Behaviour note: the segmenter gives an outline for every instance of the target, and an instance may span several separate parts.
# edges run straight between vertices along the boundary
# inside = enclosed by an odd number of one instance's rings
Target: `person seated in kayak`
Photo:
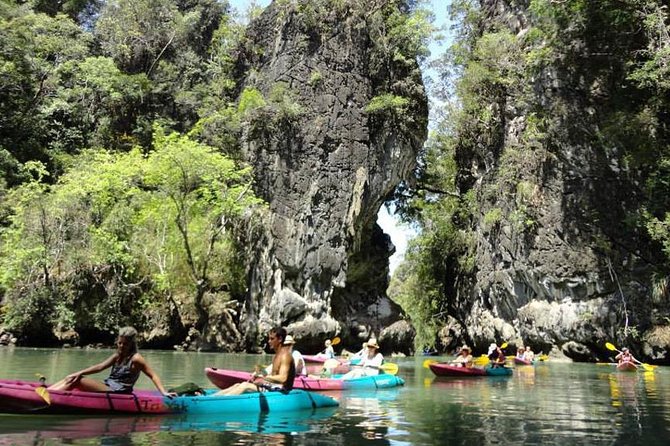
[[[295,363],[291,353],[291,345],[284,345],[287,335],[286,330],[282,327],[275,327],[268,332],[268,343],[275,353],[273,357],[271,373],[264,375],[254,372],[251,377],[250,381],[235,384],[218,392],[216,395],[239,395],[244,393],[270,391],[278,391],[287,392],[292,390],[296,373]]]
[[[524,360],[529,362],[533,362],[535,358],[535,355],[530,346],[526,346],[523,354],[523,358]]]
[[[618,362],[618,364],[626,363],[631,362],[629,363],[639,362],[632,355],[627,347],[624,347],[615,358]]]
[[[317,354],[316,356],[321,357],[326,359],[330,359],[335,358],[335,352],[331,340],[326,340],[325,343],[325,349],[324,351]]]
[[[517,349],[517,353],[515,357],[517,359],[526,361],[525,360],[525,356],[524,358],[525,351],[524,347],[520,347]]]
[[[464,344],[460,349],[458,356],[454,359],[451,363],[460,367],[468,367],[468,368],[473,366],[473,360],[470,347]]]
[[[488,359],[489,357],[491,367],[503,367],[505,363],[505,356],[501,348],[496,345],[495,343],[491,343],[488,350]]]
[[[379,348],[376,339],[370,339],[367,343],[367,352],[357,364],[351,364],[355,368],[342,376],[342,379],[347,379],[368,376],[378,375],[379,371],[384,359],[382,354],[378,352]]]
[[[114,354],[102,362],[69,375],[60,381],[48,387],[48,390],[77,390],[93,392],[108,392],[131,393],[135,384],[141,372],[148,376],[162,395],[170,396],[174,395],[167,392],[163,386],[159,377],[153,370],[138,351],[136,342],[137,332],[134,327],[124,327],[119,330],[116,342],[117,350]],[[84,377],[104,370],[111,367],[110,376],[102,382]]]
[[[283,343],[284,346],[288,346],[295,364],[296,376],[308,376],[306,364],[302,355],[298,350],[294,349],[295,340],[291,335],[287,335]]]

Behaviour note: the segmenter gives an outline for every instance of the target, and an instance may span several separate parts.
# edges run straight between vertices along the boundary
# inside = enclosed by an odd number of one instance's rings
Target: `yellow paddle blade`
[[[489,359],[487,355],[481,355],[481,356],[474,359],[473,363],[476,365],[485,365],[489,363]]]
[[[394,363],[384,363],[378,368],[383,371],[384,371],[384,373],[392,375],[396,375],[398,372],[398,365]]]
[[[338,337],[336,337],[332,339],[331,344],[332,345],[334,346],[339,344],[341,341],[342,340]]]
[[[429,368],[430,365],[438,362],[438,361],[431,359],[425,359],[422,364],[423,368]]]
[[[642,363],[641,364],[645,371],[654,371],[654,366],[648,365],[650,364]]]
[[[37,387],[36,386],[35,391],[49,406],[51,404],[50,400],[50,396],[48,390],[44,387]]]
[[[549,356],[545,354],[541,354],[543,355],[539,355],[538,359],[541,361],[545,361],[549,360]]]
[[[618,350],[612,343],[608,342],[605,345],[608,350],[613,351],[618,351]]]
[[[505,349],[508,345],[507,341],[506,343],[505,341],[500,347],[501,349]]]

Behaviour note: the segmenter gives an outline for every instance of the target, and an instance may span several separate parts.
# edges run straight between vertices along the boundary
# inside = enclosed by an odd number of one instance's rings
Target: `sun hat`
[[[295,344],[295,340],[294,339],[291,335],[287,335],[285,339],[284,340],[283,345],[291,345]]]
[[[377,349],[381,348],[378,346],[376,339],[369,339],[367,343],[367,347],[369,348],[371,347]]]
[[[472,351],[470,347],[466,345],[464,345],[461,347],[461,351],[466,350],[470,352]]]
[[[489,346],[488,351],[489,356],[491,353],[497,349],[497,344],[495,343],[491,343]]]

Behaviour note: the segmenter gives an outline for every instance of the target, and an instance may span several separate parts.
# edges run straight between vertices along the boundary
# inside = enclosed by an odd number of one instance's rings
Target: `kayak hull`
[[[354,389],[371,389],[390,388],[404,385],[404,380],[394,375],[386,374],[378,374],[380,375],[369,376],[343,380],[341,375],[334,375],[330,378],[313,378],[301,376],[296,377],[294,381],[294,388],[298,389],[314,391],[330,391]],[[251,374],[247,372],[213,368],[206,368],[205,371],[207,377],[213,384],[220,388],[226,388],[237,383],[247,381],[251,378]]]
[[[534,365],[535,361],[530,361],[523,359],[514,357],[514,364],[519,365]]]
[[[616,365],[616,367],[618,371],[625,372],[636,372],[638,368],[636,364],[632,362],[628,361],[620,363]]]
[[[47,399],[36,392],[39,383],[20,381],[0,381],[0,412],[9,413],[95,414],[153,414],[258,413],[293,410],[301,410],[337,406],[339,402],[329,397],[318,394],[313,394],[300,390],[294,390],[288,393],[276,392],[248,393],[237,396],[214,395],[215,391],[211,390],[204,396],[181,396],[168,398],[156,391],[138,390],[129,394],[123,394],[108,392],[92,392],[47,390]]]
[[[307,368],[308,373],[313,374],[320,374],[323,369],[323,364],[329,359],[324,356],[318,355],[303,355],[304,360]],[[347,373],[350,369],[349,362],[344,359],[333,358],[339,362],[339,365],[331,370],[331,373],[336,374],[342,374]]]
[[[486,373],[484,369],[473,367],[461,367],[448,364],[444,363],[433,363],[429,365],[432,372],[437,376],[456,376],[460,377],[469,376],[486,376]]]
[[[509,376],[513,374],[513,369],[508,367],[490,367],[485,369],[486,371],[486,375],[489,376]]]

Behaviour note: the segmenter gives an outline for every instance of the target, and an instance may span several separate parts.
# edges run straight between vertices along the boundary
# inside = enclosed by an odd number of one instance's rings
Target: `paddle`
[[[399,368],[397,364],[393,363],[384,363],[378,367],[369,365],[365,365],[351,364],[352,366],[359,367],[364,367],[375,368],[387,374],[394,375],[398,373]],[[334,359],[331,359],[324,362],[324,368],[329,368],[325,365],[330,361],[338,361]],[[339,365],[339,362],[336,364]]]
[[[41,384],[40,386],[35,388],[35,392],[49,405],[51,404],[49,392],[45,386],[46,379],[42,374],[38,373],[36,373],[37,378],[38,377]]]
[[[479,357],[475,359],[474,359],[473,363],[476,365],[480,366],[488,364],[490,360],[489,359],[487,355],[484,354]],[[501,350],[506,348],[508,345],[507,341],[500,345]]]
[[[439,361],[431,359],[427,359],[423,361],[422,366],[424,368],[429,368],[430,365],[436,363],[440,362]]]
[[[331,341],[331,345],[333,346],[338,345],[341,341],[341,339],[340,338],[336,336]]]
[[[653,371],[654,367],[648,364],[642,362],[638,360],[633,357],[633,361],[636,362],[641,365],[647,371]],[[621,353],[621,351],[617,349],[614,345],[608,342],[605,345],[607,349],[611,351],[615,351],[619,353]]]

